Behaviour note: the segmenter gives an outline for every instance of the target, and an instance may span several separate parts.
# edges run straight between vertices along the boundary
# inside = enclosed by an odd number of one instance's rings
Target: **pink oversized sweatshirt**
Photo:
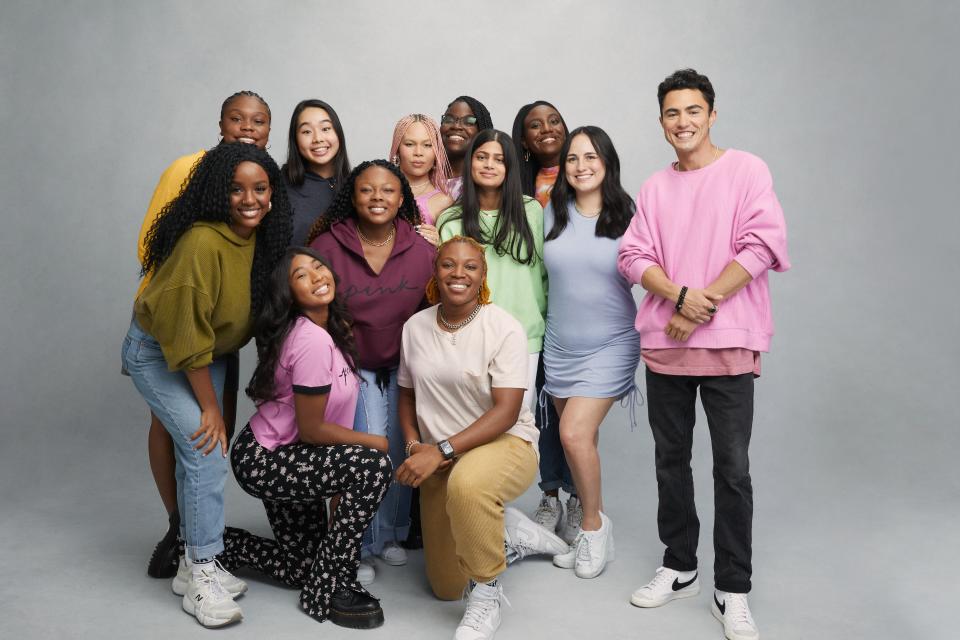
[[[692,288],[704,288],[716,279],[733,259],[754,277],[747,286],[720,303],[720,310],[711,321],[697,328],[686,342],[675,341],[663,332],[674,311],[674,303],[648,292],[639,306],[635,323],[643,349],[696,348],[739,348],[767,352],[773,332],[773,326],[767,273],[769,269],[785,272],[789,267],[784,216],[774,191],[769,170],[761,159],[747,152],[730,149],[714,162],[699,170],[679,172],[672,165],[650,177],[643,185],[637,197],[637,212],[620,243],[618,265],[620,271],[631,283],[640,283],[643,272],[653,266],[660,266],[673,283]]]

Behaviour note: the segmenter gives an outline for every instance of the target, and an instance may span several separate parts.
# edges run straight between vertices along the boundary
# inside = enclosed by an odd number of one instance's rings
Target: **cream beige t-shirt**
[[[444,332],[436,324],[437,305],[421,311],[406,321],[402,333],[398,385],[415,390],[416,411],[422,442],[432,443],[447,439],[462,431],[493,407],[492,388],[526,388],[528,383],[527,337],[520,323],[509,313],[492,303],[483,307],[475,319],[455,333]],[[539,433],[529,408],[522,406],[517,423],[506,432],[536,445]]]

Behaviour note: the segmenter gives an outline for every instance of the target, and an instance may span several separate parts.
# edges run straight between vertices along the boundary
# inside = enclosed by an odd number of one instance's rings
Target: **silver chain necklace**
[[[439,321],[442,326],[450,331],[456,331],[468,324],[477,316],[482,306],[479,301],[472,312],[462,321],[455,323],[451,323],[443,316],[442,309],[442,304],[438,306],[437,315]]]

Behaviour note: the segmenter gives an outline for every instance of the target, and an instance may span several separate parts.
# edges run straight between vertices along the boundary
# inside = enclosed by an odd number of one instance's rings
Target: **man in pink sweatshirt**
[[[656,607],[700,592],[696,555],[699,533],[690,460],[698,388],[709,427],[713,452],[715,511],[713,538],[715,553],[713,611],[729,640],[756,640],[760,637],[746,599],[751,588],[752,520],[753,504],[748,452],[752,427],[754,378],[760,374],[760,353],[768,351],[773,329],[767,273],[789,269],[784,218],[765,162],[746,152],[716,147],[709,133],[715,121],[714,91],[708,78],[689,68],[674,73],[659,85],[660,120],[666,140],[676,151],[677,161],[646,180],[637,198],[637,212],[620,244],[618,266],[623,276],[647,290],[636,317],[646,371],[649,420],[654,438],[659,503],[657,520],[660,538],[666,547],[663,563],[652,580],[632,594],[631,603],[640,607]]]

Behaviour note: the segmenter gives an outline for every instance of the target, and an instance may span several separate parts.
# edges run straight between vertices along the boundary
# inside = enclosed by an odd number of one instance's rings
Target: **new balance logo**
[[[677,591],[681,590],[689,586],[697,580],[698,574],[696,574],[688,581],[680,583],[679,578],[675,579],[672,585],[672,590]]]

